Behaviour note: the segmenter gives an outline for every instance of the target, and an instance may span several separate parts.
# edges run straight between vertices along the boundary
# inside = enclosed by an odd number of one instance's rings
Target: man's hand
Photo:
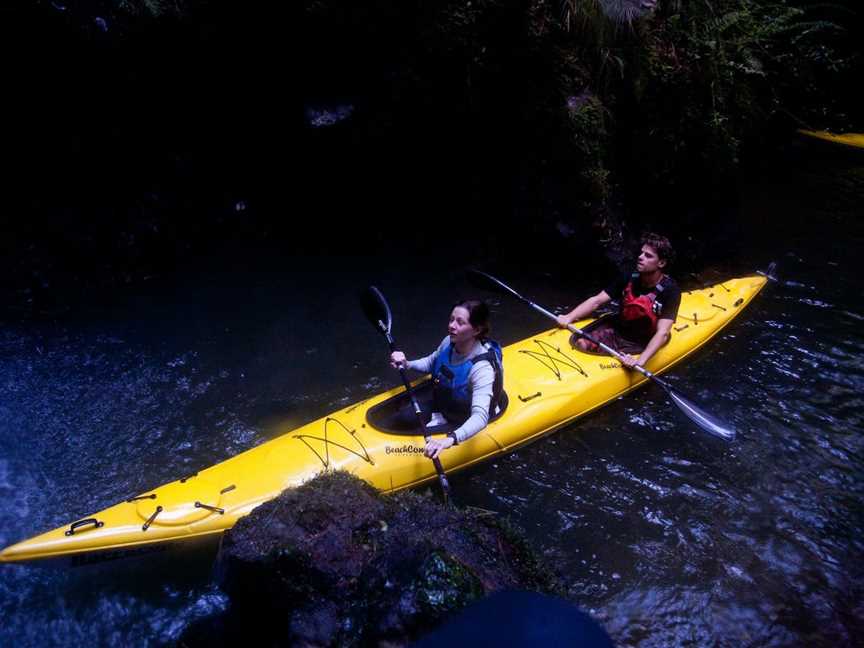
[[[400,351],[394,351],[391,355],[390,360],[391,366],[396,369],[403,368],[407,368],[407,363],[406,356]]]
[[[556,317],[558,326],[562,328],[567,328],[567,326],[571,323],[569,319],[568,319],[566,315],[559,315]]]
[[[432,439],[427,444],[424,452],[425,456],[431,459],[438,458],[443,451],[453,446],[455,441],[449,436],[441,439]]]
[[[623,367],[631,371],[635,366],[639,364],[639,358],[636,357],[629,354],[622,354],[621,362]]]

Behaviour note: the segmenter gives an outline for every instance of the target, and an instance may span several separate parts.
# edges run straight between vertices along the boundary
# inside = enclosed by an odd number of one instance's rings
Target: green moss
[[[606,115],[602,104],[599,98],[588,93],[584,93],[568,99],[568,120],[574,144],[587,160],[599,162],[603,160],[605,148],[604,142],[606,134],[605,119]]]
[[[823,89],[831,79],[831,67],[849,69],[850,61],[829,46],[829,34],[840,27],[826,20],[812,21],[804,9],[792,7],[781,0],[719,0],[709,3],[679,3],[670,5],[667,15],[651,24],[651,29],[642,30],[642,43],[634,63],[633,93],[638,103],[637,146],[645,167],[658,180],[669,182],[690,172],[711,180],[732,174],[738,165],[743,142],[764,136],[778,116],[789,122],[788,130],[812,118],[813,112],[832,98],[806,97],[808,87]],[[810,44],[822,41],[815,49]]]
[[[595,95],[583,91],[581,95],[569,97],[567,101],[567,112],[568,128],[579,171],[581,192],[592,201],[604,204],[611,192],[610,181],[610,172],[606,166],[608,157],[609,135],[606,128],[607,112],[599,98]]]
[[[411,586],[422,611],[440,617],[448,612],[460,609],[483,596],[484,589],[479,579],[470,569],[448,554],[441,551],[435,551],[426,558]]]
[[[506,555],[517,572],[521,574],[526,580],[524,586],[530,589],[555,595],[564,596],[564,589],[557,575],[541,558],[526,538],[523,531],[508,518],[484,518],[483,523],[494,528],[503,538],[506,544]]]
[[[594,200],[600,203],[605,203],[608,199],[611,193],[611,187],[609,181],[609,171],[601,167],[596,167],[583,170],[581,175],[590,197]]]

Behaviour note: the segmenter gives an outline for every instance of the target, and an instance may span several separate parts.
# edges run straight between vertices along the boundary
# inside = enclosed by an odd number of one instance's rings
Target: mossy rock
[[[422,612],[439,617],[450,611],[457,610],[482,597],[484,590],[482,584],[470,569],[446,553],[436,551],[431,554],[422,565],[413,587]]]
[[[260,506],[225,535],[220,570],[220,584],[231,600],[227,613],[196,625],[181,640],[186,645],[228,645],[241,639],[245,628],[254,622],[266,644],[282,645],[354,646],[384,641],[407,642],[432,629],[450,615],[494,591],[512,588],[556,592],[555,579],[516,530],[486,514],[444,506],[428,493],[404,492],[384,497],[349,473],[327,473]],[[217,637],[201,629],[206,626],[221,628]]]

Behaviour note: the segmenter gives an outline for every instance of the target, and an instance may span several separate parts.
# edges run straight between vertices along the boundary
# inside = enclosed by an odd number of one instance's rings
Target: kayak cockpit
[[[413,411],[407,392],[404,391],[370,408],[366,414],[366,422],[379,431],[396,435],[418,435],[418,426],[416,416]],[[438,425],[429,425],[433,411],[432,380],[427,380],[414,387],[412,391],[422,410],[426,433],[431,435],[440,434],[445,434],[456,429],[460,425],[448,422]],[[497,412],[491,417],[489,423],[501,417],[506,410],[509,402],[506,392],[502,391]]]

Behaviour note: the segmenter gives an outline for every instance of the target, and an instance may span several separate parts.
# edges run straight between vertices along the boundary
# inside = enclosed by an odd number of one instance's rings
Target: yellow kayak
[[[835,134],[825,131],[815,131],[799,129],[798,133],[808,137],[844,146],[855,148],[864,149],[864,134],[860,133],[853,133]]]
[[[388,411],[405,395],[400,386],[325,416],[200,472],[130,498],[111,507],[0,551],[0,563],[150,547],[193,538],[216,537],[259,505],[326,470],[347,470],[386,493],[437,479],[433,463],[423,456],[424,437],[412,430],[383,430]],[[552,432],[646,382],[642,375],[624,370],[614,358],[575,351],[569,344],[569,332],[555,327],[503,348],[504,387],[509,403],[503,413],[476,436],[440,455],[446,472],[458,470],[505,453]],[[671,341],[651,359],[646,369],[659,374],[694,352],[732,321],[765,285],[766,277],[755,275],[732,279],[707,288],[683,293]],[[577,323],[582,328],[591,322]]]

